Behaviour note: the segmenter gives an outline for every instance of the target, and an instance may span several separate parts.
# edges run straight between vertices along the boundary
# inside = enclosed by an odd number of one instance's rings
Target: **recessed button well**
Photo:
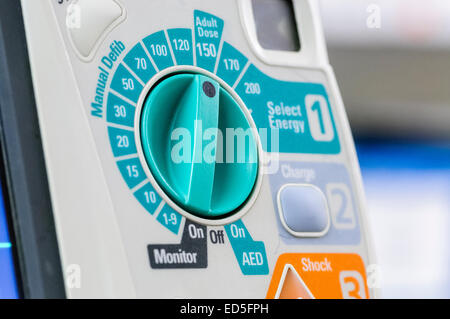
[[[281,188],[278,195],[278,206],[282,223],[288,232],[297,237],[319,237],[325,235],[329,228],[330,224],[330,220],[327,202],[325,196],[319,188],[311,185],[286,185]]]
[[[102,37],[107,29],[124,15],[123,9],[121,7],[115,0],[75,0],[69,5],[67,13],[66,22],[68,30],[74,46],[81,56],[87,58],[93,51],[97,43]]]

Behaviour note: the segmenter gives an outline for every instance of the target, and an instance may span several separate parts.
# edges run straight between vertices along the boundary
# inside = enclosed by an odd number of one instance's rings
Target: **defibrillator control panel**
[[[370,298],[374,293],[367,284],[367,268],[372,263],[359,170],[353,144],[342,101],[328,60],[314,0],[215,1],[47,0],[43,1],[23,1],[24,14],[53,206],[63,267],[66,272],[66,289],[68,297],[220,298]],[[269,4],[278,2],[289,3],[296,30],[288,33],[296,37],[293,45],[269,47],[262,37],[279,32],[261,32],[261,2]],[[268,26],[282,29],[285,21],[274,13],[279,23],[266,16]]]

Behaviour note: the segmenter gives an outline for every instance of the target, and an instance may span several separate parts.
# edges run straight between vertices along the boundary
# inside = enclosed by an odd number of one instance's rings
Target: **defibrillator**
[[[65,292],[68,298],[266,298],[293,299],[332,298],[371,298],[376,293],[368,284],[368,268],[374,263],[364,206],[364,197],[357,156],[342,100],[328,57],[316,0],[158,0],[146,1],[124,0],[21,0],[22,5],[32,77]]]

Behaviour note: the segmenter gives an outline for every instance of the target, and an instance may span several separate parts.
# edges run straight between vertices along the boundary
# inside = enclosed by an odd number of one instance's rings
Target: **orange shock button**
[[[269,288],[266,297],[270,299],[310,299],[314,298],[323,299],[365,299],[369,297],[369,293],[367,285],[364,263],[359,255],[353,254],[304,254],[288,253],[280,256],[277,261]]]

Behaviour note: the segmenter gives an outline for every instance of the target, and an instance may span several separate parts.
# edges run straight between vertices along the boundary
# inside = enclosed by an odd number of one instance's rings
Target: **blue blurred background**
[[[380,140],[357,140],[357,147],[363,178],[367,200],[369,216],[377,257],[377,261],[381,268],[382,298],[450,298],[450,142],[399,141],[382,139]]]
[[[378,262],[381,270],[382,298],[450,298],[450,18],[450,1],[434,0],[343,0],[337,1],[321,0],[321,10],[331,63],[334,67],[344,100],[355,139],[367,198],[369,219]],[[374,28],[373,21],[380,23]]]

